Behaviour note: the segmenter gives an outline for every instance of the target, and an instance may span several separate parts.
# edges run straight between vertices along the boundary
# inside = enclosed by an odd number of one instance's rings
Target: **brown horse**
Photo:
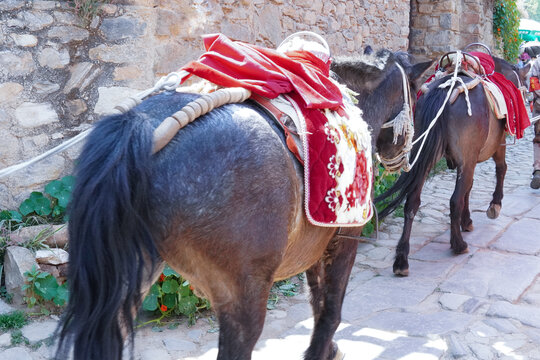
[[[58,359],[65,359],[73,343],[75,360],[116,360],[121,358],[124,341],[129,338],[133,352],[133,318],[144,294],[160,273],[165,262],[188,279],[211,303],[219,321],[219,360],[248,360],[262,330],[269,293],[273,282],[306,271],[315,321],[311,342],[305,354],[305,360],[332,360],[340,353],[332,339],[340,322],[342,302],[357,249],[356,240],[337,238],[338,228],[316,227],[306,220],[303,203],[303,170],[299,162],[287,149],[283,133],[273,120],[254,103],[229,104],[213,110],[182,129],[164,149],[152,156],[152,132],[161,121],[198,96],[174,92],[164,92],[148,99],[127,113],[108,117],[98,123],[90,135],[77,164],[77,181],[71,202],[69,227],[70,245],[69,285],[70,298],[61,327]],[[355,91],[366,120],[371,126],[373,140],[378,137],[383,123],[399,114],[404,103],[401,73],[396,64],[400,63],[412,83],[431,63],[411,65],[405,55],[382,51],[363,60],[346,59],[335,61],[332,69],[346,85]]]
[[[386,201],[388,205],[379,215],[380,219],[387,216],[405,199],[403,231],[396,248],[396,253],[393,270],[396,275],[407,276],[409,272],[408,256],[409,252],[409,242],[413,220],[420,205],[420,197],[423,185],[430,171],[441,158],[445,157],[448,167],[457,171],[456,186],[450,200],[450,214],[451,222],[450,247],[456,255],[468,252],[468,245],[463,239],[461,231],[472,231],[473,227],[469,207],[469,197],[473,182],[473,177],[476,164],[493,158],[496,169],[496,185],[492,200],[487,211],[487,216],[492,219],[498,218],[501,209],[503,194],[503,185],[507,167],[505,159],[505,119],[498,120],[491,109],[481,84],[469,90],[469,97],[473,116],[468,116],[465,96],[460,95],[453,104],[446,104],[440,117],[430,131],[417,162],[410,172],[403,172],[394,185],[386,192],[377,198],[376,202]],[[448,89],[438,87],[452,76],[448,75],[430,83],[428,92],[420,97],[415,107],[415,138],[424,133],[443,105]],[[494,57],[495,71],[500,72],[517,87],[523,84],[528,68],[519,69],[502,59]],[[422,142],[417,142],[411,152],[411,157],[415,158]],[[464,75],[459,76],[467,83],[473,79]]]

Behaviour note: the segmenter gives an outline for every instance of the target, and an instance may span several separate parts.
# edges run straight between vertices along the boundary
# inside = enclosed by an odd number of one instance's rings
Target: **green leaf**
[[[26,216],[34,211],[33,201],[30,199],[25,199],[21,204],[19,208],[20,213],[24,216]]]
[[[156,295],[152,293],[149,293],[145,298],[142,305],[144,310],[150,311],[154,311],[158,309],[158,299]]]
[[[41,278],[36,282],[36,293],[48,301],[52,300],[56,296],[57,292],[59,286],[54,276],[50,275],[45,278]],[[37,286],[40,285],[39,288]]]
[[[34,208],[36,213],[41,216],[48,215],[52,212],[51,204],[50,200],[44,197],[40,198],[42,199],[37,199],[35,202]]]
[[[8,210],[4,210],[0,212],[0,220],[11,220],[11,215],[9,211]]]
[[[9,211],[11,215],[11,219],[18,222],[22,222],[23,220],[22,214],[15,210],[11,210]]]
[[[52,216],[56,217],[60,215],[65,212],[65,208],[61,207],[63,206],[56,205],[53,209],[52,212]]]
[[[66,176],[59,180],[63,183],[65,190],[66,190],[71,193],[73,190],[73,189],[75,182],[75,177],[73,176]]]
[[[178,290],[179,286],[177,281],[172,279],[168,279],[170,280],[165,280],[162,285],[162,291],[167,294],[175,294]]]
[[[43,194],[44,193],[38,192],[32,192],[30,195],[29,199],[32,200],[36,200],[40,199],[44,197]]]
[[[150,289],[149,294],[149,295],[152,294],[156,296],[157,298],[160,294],[160,292],[159,285],[155,284],[153,284]]]
[[[64,191],[59,192],[57,197],[58,201],[58,204],[65,209],[68,205],[71,198],[71,192],[66,190],[62,190]]]
[[[69,292],[66,285],[64,284],[58,287],[56,295],[53,300],[54,303],[59,306],[63,306],[68,300],[69,296]]]
[[[165,294],[163,297],[163,299],[162,303],[166,306],[168,310],[173,309],[176,305],[176,294]]]
[[[57,180],[54,180],[45,186],[45,192],[53,197],[58,198],[60,193],[64,190],[64,185],[61,181]]]
[[[189,297],[182,298],[177,305],[181,313],[188,316],[195,313],[197,309],[196,305],[198,301],[198,298],[194,296],[187,296]]]
[[[163,271],[163,273],[166,277],[169,276],[173,275],[179,277],[181,276],[175,271],[167,265],[166,265]]]

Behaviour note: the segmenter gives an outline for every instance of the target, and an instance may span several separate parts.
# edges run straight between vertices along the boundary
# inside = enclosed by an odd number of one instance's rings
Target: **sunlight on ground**
[[[355,354],[361,354],[362,360],[372,360],[376,359],[384,352],[385,348],[382,346],[362,341],[342,340],[338,340],[337,343],[339,348],[342,353],[346,354],[346,359],[348,355],[349,356],[354,357]]]
[[[396,360],[438,360],[439,358],[440,357],[432,354],[414,352],[409,354],[398,359]]]
[[[519,355],[517,355],[513,352],[514,350],[503,342],[496,342],[493,346],[493,348],[497,350],[499,352],[513,359],[519,360],[523,360],[524,358],[523,356]]]
[[[401,332],[395,333],[397,332],[392,332],[381,330],[369,328],[364,328],[352,334],[355,336],[367,336],[375,338],[386,341],[392,341],[398,338],[407,336],[406,332],[401,333]]]
[[[365,327],[353,332],[352,336],[360,338],[358,340],[342,339],[336,339],[339,349],[346,355],[346,359],[357,359],[360,353],[362,360],[375,360],[389,355],[389,347],[393,346],[392,342],[416,338],[410,336],[404,331],[389,331]],[[302,359],[304,352],[309,345],[313,326],[313,317],[297,323],[293,331],[303,333],[289,335],[284,338],[276,339],[260,339],[253,354],[253,360],[269,360],[284,359],[289,360]],[[423,345],[427,352],[410,350],[414,352],[403,351],[396,360],[435,360],[440,358],[437,353],[446,351],[448,347],[446,342],[437,336],[424,339]],[[200,356],[180,358],[176,360],[215,360],[218,352],[217,347],[213,347]],[[513,356],[512,349],[502,343],[498,343],[497,351],[506,355]],[[341,323],[336,334],[352,326],[351,324]],[[433,355],[429,349],[438,350]],[[521,357],[512,357],[517,360],[523,360]]]

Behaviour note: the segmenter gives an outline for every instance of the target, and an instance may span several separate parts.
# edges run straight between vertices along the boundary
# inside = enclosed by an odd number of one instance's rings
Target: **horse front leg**
[[[487,211],[487,215],[490,219],[494,219],[498,217],[500,213],[502,205],[503,191],[504,180],[507,169],[507,166],[505,158],[506,148],[505,146],[500,146],[497,150],[492,157],[495,163],[496,167],[496,185],[492,200]]]
[[[464,212],[466,193],[471,190],[473,179],[475,163],[469,163],[465,165],[458,166],[457,171],[457,176],[455,189],[450,200],[450,213],[451,221],[450,242],[451,248],[455,254],[460,254],[468,252],[468,245],[463,239],[460,229],[460,225],[463,218],[463,210]]]
[[[343,356],[332,339],[341,321],[341,312],[344,296],[356,255],[358,245],[357,240],[333,238],[330,243],[325,253],[321,259],[306,271],[307,280],[311,291],[311,303],[313,311],[315,324],[311,339],[310,345],[304,356],[304,360],[340,360]]]

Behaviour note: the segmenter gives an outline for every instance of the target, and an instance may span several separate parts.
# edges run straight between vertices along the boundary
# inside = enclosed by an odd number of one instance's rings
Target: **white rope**
[[[426,130],[413,142],[413,146],[421,139],[423,139],[421,144],[417,152],[416,156],[414,160],[410,165],[411,170],[414,165],[415,165],[424,146],[427,136],[434,125],[443,112],[446,105],[447,104],[456,82],[460,82],[464,85],[464,83],[462,79],[458,77],[458,73],[461,66],[461,59],[462,61],[461,51],[458,50],[456,53],[457,63],[455,67],[454,73],[451,79],[450,79],[439,87],[446,87],[450,86],[446,97],[442,105],[437,113],[435,117],[431,122]],[[464,86],[467,98],[468,109],[469,117],[471,114],[470,103],[468,97],[468,91],[465,86]]]
[[[403,109],[394,119],[383,124],[382,128],[386,128],[393,127],[394,135],[393,144],[397,144],[398,135],[401,135],[405,137],[405,142],[404,146],[396,156],[390,159],[382,157],[379,153],[376,154],[378,161],[382,163],[386,170],[390,172],[396,172],[402,169],[407,172],[410,170],[409,161],[409,153],[412,148],[412,140],[414,136],[414,126],[412,109],[410,105],[412,101],[410,92],[408,79],[403,68],[396,62],[396,65],[400,71],[402,76],[403,93],[404,99]]]
[[[115,107],[114,113],[118,114],[126,112],[147,97],[155,93],[164,89],[170,91],[175,89],[179,86],[181,82],[189,73],[182,70],[178,72],[173,72],[159,79],[153,87],[139,93],[134,96],[127,99],[122,103]],[[93,128],[89,128],[70,139],[44,153],[24,162],[0,170],[0,178],[7,176],[15,172],[23,169],[31,165],[55,154],[65,150],[73,146],[84,139],[90,132]]]
[[[72,146],[76,144],[85,138],[90,132],[92,128],[89,128],[74,137],[51,149],[46,152],[31,159],[22,163],[11,166],[4,169],[0,170],[0,178],[4,177],[22,169],[57,153],[63,151]]]

